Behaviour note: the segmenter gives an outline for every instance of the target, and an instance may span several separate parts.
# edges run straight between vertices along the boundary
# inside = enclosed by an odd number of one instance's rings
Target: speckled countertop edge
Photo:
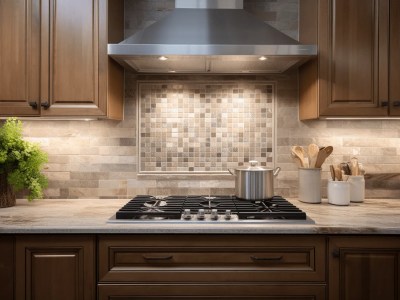
[[[123,205],[129,200],[127,199],[47,199],[30,202],[20,199],[15,207],[0,209],[0,234],[7,234],[377,234],[396,235],[400,234],[400,200],[394,199],[368,199],[361,203],[353,203],[349,206],[336,206],[328,204],[324,199],[321,204],[310,204],[300,202],[296,199],[288,199],[308,214],[310,218],[314,220],[316,224],[273,224],[269,223],[245,224],[193,224],[189,223],[177,224],[172,223],[142,224],[111,224],[106,222]]]

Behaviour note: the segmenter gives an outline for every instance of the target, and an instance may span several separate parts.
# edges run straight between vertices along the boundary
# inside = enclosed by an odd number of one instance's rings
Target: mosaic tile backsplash
[[[228,168],[234,168],[254,160],[259,161],[261,166],[273,167],[274,123],[274,96],[275,88],[273,83],[253,82],[245,82],[239,83],[233,82],[205,83],[179,81],[181,82],[138,82],[139,106],[139,123],[140,153],[139,157],[140,173],[212,173],[226,173]]]

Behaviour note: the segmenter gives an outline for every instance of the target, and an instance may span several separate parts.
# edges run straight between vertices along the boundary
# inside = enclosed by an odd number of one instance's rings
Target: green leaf
[[[19,191],[23,189],[27,189],[29,193],[28,196],[28,200],[31,200],[43,197],[43,189],[47,187],[47,179],[41,172],[44,165],[48,160],[47,154],[36,144],[23,140],[23,129],[22,122],[16,118],[8,118],[0,129],[0,172],[4,173],[4,172],[8,173],[8,181],[15,191]]]

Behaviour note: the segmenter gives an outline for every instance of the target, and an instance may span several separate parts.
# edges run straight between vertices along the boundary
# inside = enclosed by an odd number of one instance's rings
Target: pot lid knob
[[[252,161],[249,161],[251,167],[255,167],[258,166],[259,162],[255,160],[250,160]]]

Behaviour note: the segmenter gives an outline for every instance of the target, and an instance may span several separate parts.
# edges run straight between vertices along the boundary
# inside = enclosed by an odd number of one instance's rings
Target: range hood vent
[[[231,74],[246,73],[280,73],[298,66],[317,54],[317,47],[313,45],[303,45],[243,10],[243,0],[176,0],[175,9],[168,16],[133,35],[120,43],[108,45],[108,54],[122,65],[139,73],[227,73]]]

